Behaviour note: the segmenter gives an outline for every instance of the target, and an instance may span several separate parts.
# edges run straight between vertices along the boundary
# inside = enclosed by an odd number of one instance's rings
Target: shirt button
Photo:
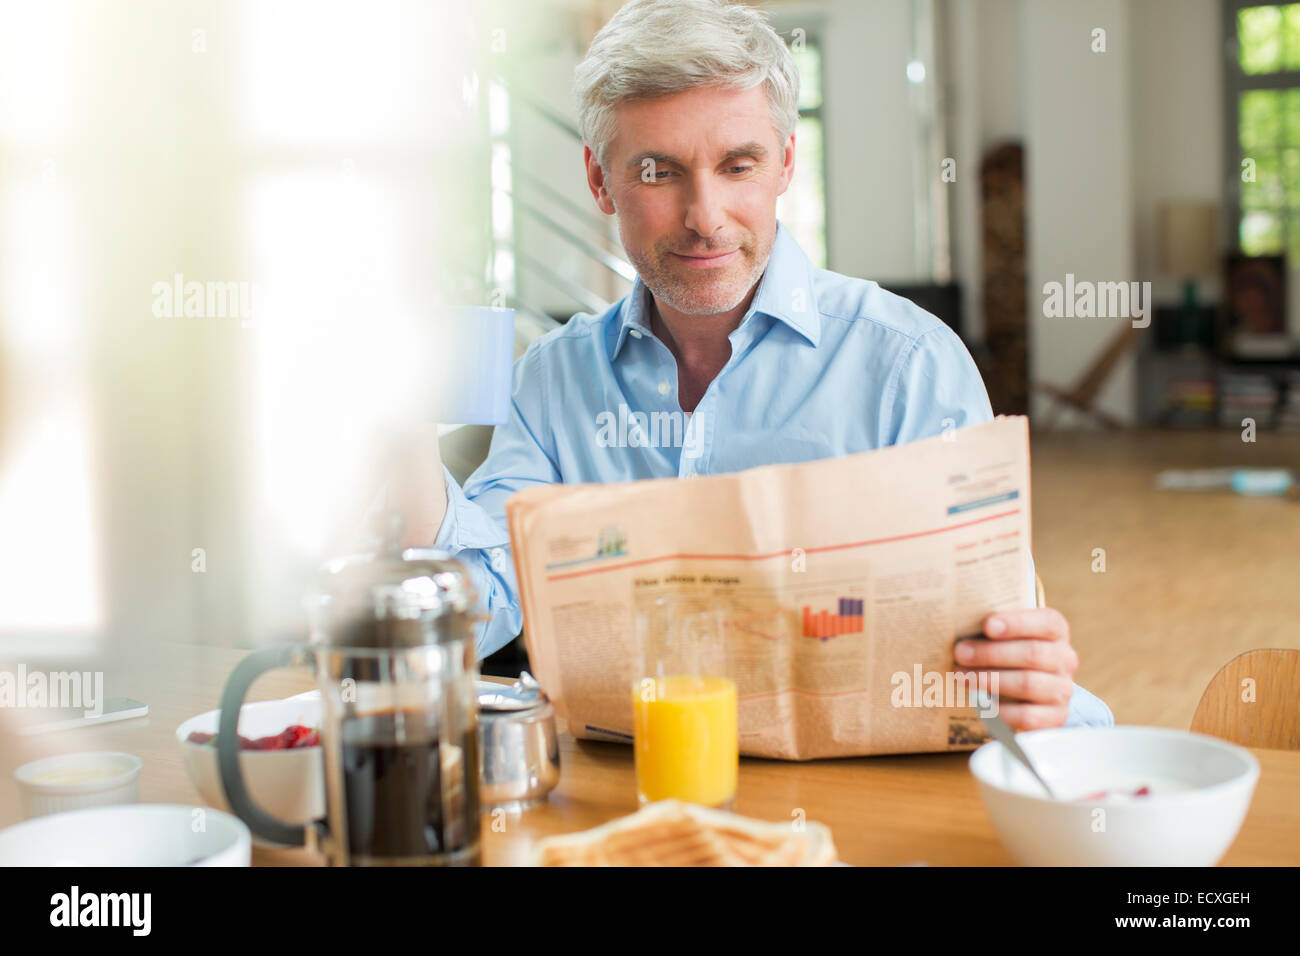
[[[632,329],[628,332],[634,338],[638,339],[642,338],[642,333],[638,330]]]
[[[503,549],[499,548],[491,548],[488,552],[490,563],[494,569],[499,569],[503,563],[504,553]]]
[[[697,478],[698,474],[694,472],[687,472],[684,477],[690,479]]]
[[[660,394],[665,396],[669,394],[670,386],[667,381],[661,381],[658,385],[658,390]]]

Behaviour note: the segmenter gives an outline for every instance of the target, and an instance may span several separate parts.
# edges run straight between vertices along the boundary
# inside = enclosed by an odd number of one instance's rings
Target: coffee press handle
[[[217,740],[219,774],[223,791],[233,813],[248,825],[252,832],[267,840],[292,846],[304,846],[306,837],[305,826],[288,824],[273,817],[256,805],[247,792],[239,760],[240,750],[237,732],[239,713],[249,688],[261,673],[277,668],[307,663],[312,659],[311,650],[301,645],[279,645],[255,651],[240,661],[229,677],[222,695]]]

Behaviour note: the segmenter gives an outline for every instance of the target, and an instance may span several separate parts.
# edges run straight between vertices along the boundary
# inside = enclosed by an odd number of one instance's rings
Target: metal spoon
[[[1058,799],[1016,740],[1015,733],[1005,721],[993,711],[992,700],[986,690],[978,689],[977,694],[980,718],[993,737],[1001,743],[1036,779],[1051,800]]]

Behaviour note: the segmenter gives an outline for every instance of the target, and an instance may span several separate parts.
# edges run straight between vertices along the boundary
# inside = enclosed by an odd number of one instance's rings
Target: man
[[[542,483],[610,481],[728,472],[767,463],[806,461],[906,442],[993,418],[980,376],[959,338],[933,316],[867,281],[814,269],[775,215],[776,201],[792,181],[799,79],[789,50],[755,10],[709,0],[637,0],[621,9],[598,35],[575,75],[588,185],[600,211],[617,217],[622,242],[639,275],[630,294],[599,317],[581,314],[537,342],[516,362],[511,420],[496,429],[488,458],[461,489],[437,459],[432,439],[404,491],[408,543],[433,544],[465,561],[492,614],[477,642],[481,657],[508,643],[521,629],[521,610],[502,506],[513,492]],[[960,642],[954,654],[960,668],[999,670],[1001,715],[1016,729],[1113,722],[1107,706],[1071,681],[1078,664],[1064,616],[1048,607],[993,614],[985,622],[986,639]],[[686,447],[608,447],[596,438],[602,413],[617,415],[622,404],[632,412],[690,414]]]

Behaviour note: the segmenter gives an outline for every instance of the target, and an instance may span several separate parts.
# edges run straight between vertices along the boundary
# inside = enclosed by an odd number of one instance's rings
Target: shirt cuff
[[[509,534],[481,507],[470,501],[444,464],[443,469],[447,495],[447,509],[433,544],[434,548],[454,555],[466,549],[482,549],[503,548],[509,545]]]
[[[448,502],[443,521],[432,546],[453,556],[466,567],[487,620],[480,622],[476,634],[476,653],[480,660],[511,642],[520,632],[522,621],[512,563],[508,550],[509,535],[484,509],[467,498],[459,484],[443,466]]]
[[[1102,700],[1075,683],[1069,703],[1069,712],[1065,726],[1083,726],[1106,727],[1114,726],[1113,714],[1109,708]]]

